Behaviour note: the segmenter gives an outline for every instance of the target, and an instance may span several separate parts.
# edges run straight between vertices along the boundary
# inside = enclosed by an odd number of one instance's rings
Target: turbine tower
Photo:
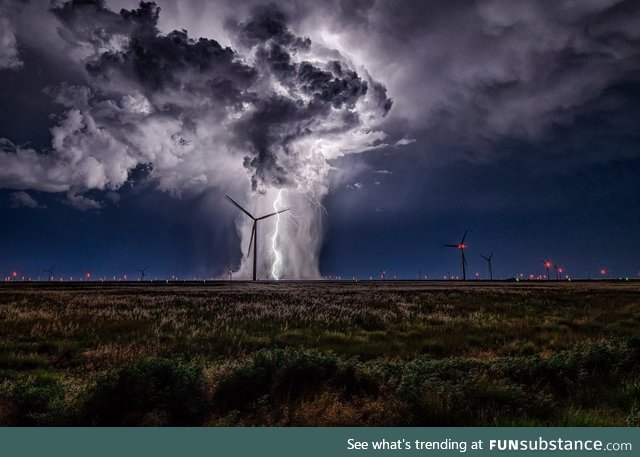
[[[288,208],[278,211],[256,218],[236,202],[227,195],[226,194],[226,198],[239,209],[254,221],[253,222],[251,236],[249,247],[247,254],[248,256],[253,244],[253,281],[257,281],[257,226],[259,221],[266,219],[289,210]]]
[[[48,274],[48,281],[52,281],[52,280],[54,277],[53,271],[55,267],[55,264],[51,266],[51,268],[43,270],[43,272],[47,272]]]
[[[463,280],[466,280],[466,266],[467,262],[465,257],[464,250],[467,246],[464,243],[467,234],[467,230],[465,230],[461,242],[458,244],[447,244],[443,245],[446,247],[450,247],[459,249],[461,254],[462,269],[463,275]]]
[[[488,262],[488,265],[490,280],[493,280],[492,269],[492,261],[493,251],[488,257],[483,255],[480,256]]]
[[[140,282],[144,281],[144,279],[146,275],[146,271],[148,268],[148,266],[145,267],[141,269],[137,269],[137,270],[140,274],[140,278],[139,280]]]
[[[227,266],[228,274],[228,279],[230,282],[233,278],[233,271],[231,267],[229,266]]]

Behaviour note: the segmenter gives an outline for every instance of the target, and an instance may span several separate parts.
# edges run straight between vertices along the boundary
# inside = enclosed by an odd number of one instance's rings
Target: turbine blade
[[[288,208],[281,210],[258,218],[255,220],[262,220],[273,216],[290,210]]]
[[[248,216],[252,219],[255,220],[254,216],[253,216],[246,210],[236,202],[227,195],[225,195],[227,199],[231,201],[232,203],[233,204],[242,211]]]
[[[490,257],[485,257],[484,255],[480,255],[482,258],[488,261],[490,260]]]
[[[449,247],[453,247],[458,248],[459,245],[451,244],[445,244],[442,246]]]
[[[494,253],[492,252],[489,257],[489,260],[491,260],[493,256]]]
[[[467,230],[466,229],[462,238],[462,240],[460,244],[464,244],[465,239],[467,234]]]
[[[254,220],[254,222],[252,228],[249,247],[247,253],[247,257],[249,256],[253,244],[254,236],[256,229],[257,220]]]

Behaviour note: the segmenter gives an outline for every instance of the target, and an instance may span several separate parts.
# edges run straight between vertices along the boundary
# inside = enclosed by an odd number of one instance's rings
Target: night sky
[[[640,2],[633,0],[488,1],[358,0],[255,2],[187,0],[150,3],[120,0],[67,2],[0,0],[0,276],[46,277],[42,270],[56,264],[55,277],[137,277],[136,269],[148,266],[147,278],[221,277],[230,265],[238,277],[249,277],[246,254],[251,224],[223,196],[229,193],[257,216],[290,206],[275,242],[282,259],[276,267],[271,247],[275,219],[259,228],[260,277],[315,278],[326,276],[358,277],[417,278],[420,273],[432,279],[461,275],[459,253],[442,245],[457,243],[467,229],[468,277],[488,276],[483,256],[494,252],[494,278],[544,274],[543,260],[552,260],[574,278],[590,276],[640,277]]]

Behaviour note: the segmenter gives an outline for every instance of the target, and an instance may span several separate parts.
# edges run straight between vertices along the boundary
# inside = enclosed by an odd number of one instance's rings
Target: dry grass
[[[0,376],[5,399],[10,385],[41,372],[52,373],[60,379],[68,395],[79,396],[103,375],[146,358],[179,358],[202,365],[210,394],[215,391],[218,381],[261,349],[292,348],[330,352],[345,360],[355,356],[361,361],[385,361],[401,364],[425,355],[434,360],[460,359],[497,361],[510,357],[549,357],[585,344],[614,344],[640,335],[640,284],[634,282],[614,283],[422,283],[418,282],[330,283],[233,283],[209,284],[83,284],[1,284],[0,289]],[[377,395],[343,396],[338,389],[327,387],[288,406],[256,405],[251,413],[219,412],[208,418],[208,424],[391,425],[404,422],[399,404],[389,410],[388,400]],[[144,424],[165,424],[169,420],[162,412],[145,415]],[[6,423],[11,404],[0,402],[0,423]],[[622,411],[617,408],[617,424],[624,420]],[[581,417],[579,410],[568,417]]]

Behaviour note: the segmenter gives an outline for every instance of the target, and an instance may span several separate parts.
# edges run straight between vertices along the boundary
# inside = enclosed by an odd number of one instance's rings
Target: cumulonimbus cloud
[[[334,51],[329,59],[324,48],[317,49],[309,38],[297,36],[288,28],[286,15],[274,5],[255,7],[250,18],[228,19],[226,26],[237,47],[223,47],[214,39],[190,37],[185,29],[162,34],[157,27],[160,10],[154,3],[141,2],[139,8],[114,13],[99,1],[71,1],[44,13],[54,16],[60,45],[84,67],[86,84],[60,84],[47,91],[63,109],[51,131],[51,147],[41,151],[3,139],[0,145],[0,187],[66,193],[69,202],[82,209],[100,206],[85,194],[93,190],[115,191],[125,184],[134,170],[144,166],[148,179],[160,189],[177,194],[214,186],[247,196],[249,188],[265,196],[257,210],[270,209],[276,193],[286,189],[293,201],[301,195],[318,206],[327,189],[328,159],[376,147],[385,135],[374,127],[390,111],[391,103],[384,86]],[[290,276],[317,276],[317,253],[307,255],[309,266],[297,261],[305,250],[319,250],[320,238],[314,215],[301,205],[288,236],[301,251],[289,258]]]
[[[306,184],[300,170],[308,164],[309,152],[296,147],[296,142],[312,139],[316,141],[361,129],[365,124],[361,116],[384,116],[392,105],[383,86],[366,75],[360,76],[346,60],[317,60],[309,38],[298,37],[288,30],[285,15],[274,6],[257,8],[249,20],[229,24],[243,54],[211,39],[191,39],[185,30],[162,34],[156,29],[160,10],[155,4],[143,2],[137,10],[123,10],[117,14],[105,8],[102,2],[68,2],[51,12],[59,19],[59,35],[69,47],[92,50],[82,61],[88,74],[87,86],[64,85],[50,90],[56,101],[68,109],[52,129],[51,151],[42,152],[14,145],[5,139],[2,150],[4,167],[0,174],[0,186],[77,194],[93,189],[116,189],[126,182],[130,171],[140,165],[149,165],[160,188],[177,192],[190,186],[219,180],[218,171],[233,160],[248,169],[254,190],[263,190],[265,186],[294,187]],[[364,134],[361,148],[369,147]],[[333,156],[341,151],[328,151]]]

